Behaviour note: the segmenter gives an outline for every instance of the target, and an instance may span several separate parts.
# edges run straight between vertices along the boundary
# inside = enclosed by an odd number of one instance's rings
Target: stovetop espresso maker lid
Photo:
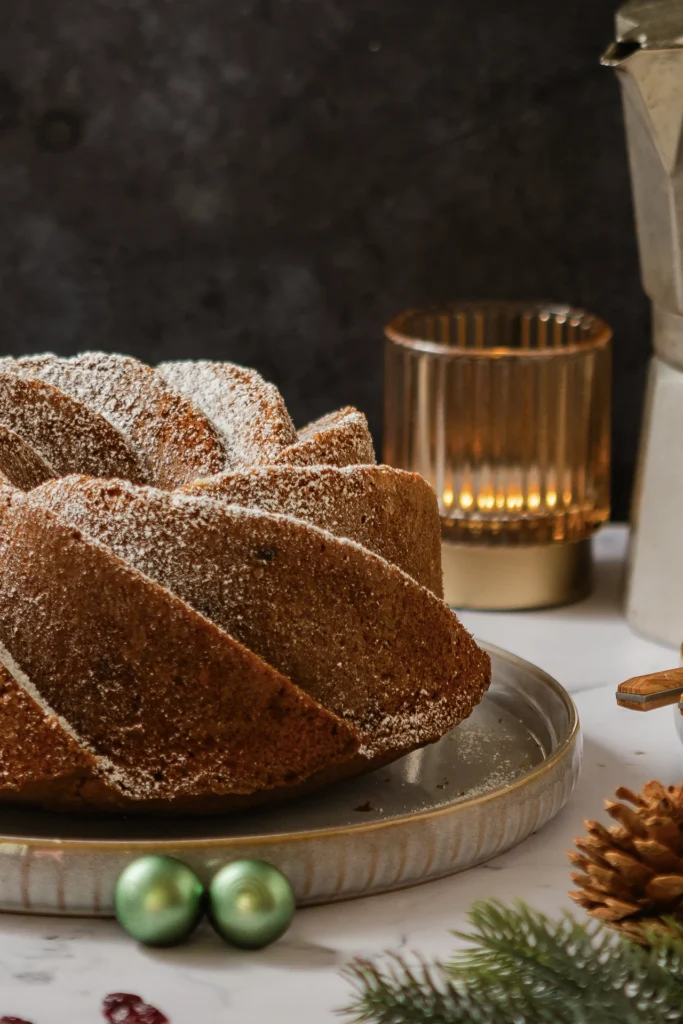
[[[679,0],[630,0],[616,13],[616,34],[618,42],[631,42],[643,48],[656,49],[683,46],[683,3]]]

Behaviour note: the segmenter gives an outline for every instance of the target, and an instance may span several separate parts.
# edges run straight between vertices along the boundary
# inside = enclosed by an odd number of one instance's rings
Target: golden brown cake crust
[[[55,716],[47,713],[20,686],[4,666],[0,666],[0,799],[30,800],[38,803],[49,802],[64,803],[72,806],[93,800],[105,803],[116,796],[98,776],[96,759],[76,742]]]
[[[97,757],[99,770],[109,785],[134,799],[157,799],[242,793],[298,783],[326,766],[351,758],[359,746],[353,730],[293,686],[290,682],[180,600],[38,505],[19,491],[0,493],[0,627],[1,659],[17,678],[13,664],[20,666],[20,683],[34,687],[34,697],[67,722],[75,738]]]
[[[120,477],[137,481],[141,480],[139,465],[134,453],[123,437],[105,418],[66,395],[56,388],[39,380],[26,380],[14,373],[0,369],[0,423],[14,432],[52,468],[55,474],[86,473],[107,477]]]
[[[329,765],[300,782],[273,789],[256,790],[252,793],[207,793],[200,796],[177,794],[162,799],[151,797],[137,798],[108,785],[101,773],[97,758],[74,740],[57,716],[48,713],[26,693],[4,666],[0,666],[0,802],[36,804],[52,810],[77,812],[195,814],[212,814],[245,809],[278,800],[290,800],[311,792],[325,785],[372,770],[386,763],[387,757],[371,761],[358,754]]]
[[[297,441],[297,434],[282,397],[274,386],[265,382],[256,371],[230,363],[183,360],[158,364],[157,370],[171,387],[193,401],[220,431],[225,440],[230,468],[270,463],[277,458],[281,450]]]
[[[490,683],[490,662],[441,599],[440,521],[434,493],[420,477],[377,465],[365,416],[348,406],[295,432],[281,396],[253,371],[229,364],[166,364],[154,370],[129,357],[88,352],[67,360],[52,355],[0,359],[0,801],[24,801],[62,810],[162,813],[214,813],[298,796],[329,782],[371,770],[440,737],[470,713]]]
[[[16,681],[0,663],[0,802],[38,805],[50,810],[69,812],[145,814],[213,814],[239,811],[275,801],[287,801],[301,797],[323,786],[374,770],[394,759],[397,754],[369,759],[359,754],[328,765],[303,781],[273,789],[256,790],[248,794],[232,793],[185,796],[179,793],[162,799],[151,797],[136,798],[107,784],[100,771],[97,758],[74,740],[57,716],[46,712]]]
[[[227,503],[274,513],[281,513],[316,525],[338,536],[353,540],[397,566],[439,597],[443,596],[441,557],[441,528],[437,500],[433,490],[420,475],[388,467],[360,465],[340,468],[328,466],[307,467],[293,466],[272,466],[223,474],[191,483],[184,488],[185,493],[215,497]]]
[[[352,407],[346,407],[335,412],[328,414],[309,424],[298,432],[298,441],[282,450],[274,462],[303,466],[332,465],[341,467],[351,465],[374,464],[376,461],[373,444],[366,418],[363,413]]]
[[[0,424],[0,473],[4,479],[3,482],[24,490],[28,490],[57,475],[45,459],[18,435],[7,427]]]
[[[226,468],[225,450],[218,431],[193,403],[167,386],[160,374],[136,359],[114,354],[93,352],[70,358],[61,358],[53,355],[24,357],[15,361],[15,371],[32,380],[45,381],[107,420],[127,439],[143,465],[143,480],[165,488],[177,487],[199,476],[219,472]],[[90,471],[101,476],[117,476],[132,479],[124,473],[103,473],[82,468],[60,469],[61,473]]]
[[[489,683],[488,658],[482,654],[448,607],[401,571],[350,540],[341,539],[294,518],[226,505],[214,500],[113,482],[74,477],[49,482],[29,494],[27,503],[47,508],[112,550],[123,560],[176,594],[357,730],[362,740],[361,752],[370,757],[431,742],[469,715]]]

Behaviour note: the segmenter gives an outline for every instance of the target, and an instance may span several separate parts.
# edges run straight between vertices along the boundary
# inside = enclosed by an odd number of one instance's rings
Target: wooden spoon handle
[[[679,699],[683,694],[683,667],[660,672],[639,676],[628,680],[618,686],[616,696],[618,705],[632,710],[645,711],[678,703]]]

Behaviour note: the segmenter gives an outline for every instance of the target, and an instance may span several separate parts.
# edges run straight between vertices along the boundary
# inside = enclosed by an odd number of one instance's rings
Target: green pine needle
[[[410,967],[401,957],[393,957],[393,962],[382,972],[372,962],[359,960],[346,969],[356,990],[356,1001],[346,1011],[357,1024],[371,1021],[380,1024],[402,1024],[406,1022],[428,1022],[434,1024],[510,1024],[510,1017],[490,993],[462,990],[452,981],[448,979],[440,965],[432,970],[424,965]],[[551,1018],[547,1018],[548,1024],[554,1024]]]
[[[393,956],[383,969],[368,961],[357,961],[346,969],[356,990],[352,1004],[344,1011],[353,1021],[380,1024],[623,1024],[672,1024],[683,1021],[683,926],[669,924],[671,935],[652,934],[650,948],[635,944],[593,922],[585,926],[565,915],[556,922],[518,902],[512,909],[493,901],[476,903],[468,915],[473,929],[468,934],[456,933],[471,945],[446,964],[410,966],[400,956]]]

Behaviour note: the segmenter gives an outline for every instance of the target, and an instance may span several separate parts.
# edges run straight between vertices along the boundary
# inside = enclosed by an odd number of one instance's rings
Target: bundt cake
[[[439,519],[434,491],[417,475],[377,465],[365,417],[348,407],[296,431],[279,391],[253,371],[227,363],[167,362],[153,369],[130,357],[88,352],[72,359],[48,355],[0,359],[0,800],[30,803],[57,810],[195,812],[223,811],[286,797],[374,768],[439,738],[469,715],[490,683],[490,662],[442,599]]]

